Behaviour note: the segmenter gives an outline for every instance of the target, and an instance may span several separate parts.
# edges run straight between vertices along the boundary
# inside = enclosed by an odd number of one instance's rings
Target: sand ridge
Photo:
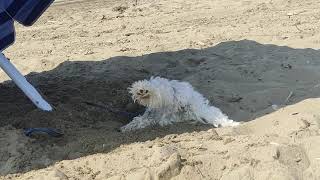
[[[319,101],[320,73],[319,28],[320,2],[309,0],[295,2],[283,0],[233,1],[212,0],[190,1],[175,0],[147,1],[129,1],[94,0],[90,1],[55,2],[33,27],[17,27],[17,42],[5,52],[12,61],[55,107],[55,112],[45,113],[37,110],[12,82],[1,71],[0,98],[0,179],[224,179],[282,179],[319,179]],[[189,82],[215,105],[236,121],[249,121],[238,127],[217,129],[203,125],[181,124],[162,128],[154,127],[128,134],[122,134],[116,130],[130,120],[87,104],[87,101],[104,104],[118,109],[135,111],[140,108],[133,105],[126,88],[133,82],[156,75]],[[21,129],[26,127],[51,127],[61,129],[66,135],[62,138],[52,138],[40,135],[30,138],[24,136]]]

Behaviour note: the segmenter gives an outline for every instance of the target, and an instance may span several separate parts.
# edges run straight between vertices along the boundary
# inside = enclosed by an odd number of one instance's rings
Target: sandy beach
[[[4,52],[27,78],[56,109],[52,112],[43,112],[37,109],[8,78],[2,70],[0,74],[0,179],[27,180],[45,179],[52,180],[161,180],[219,180],[320,180],[320,69],[320,2],[313,0],[292,1],[288,0],[196,0],[148,0],[129,1],[101,0],[77,0],[71,1],[57,0],[31,28],[16,24],[17,42]],[[131,120],[127,118],[119,116],[104,109],[89,105],[87,102],[105,105],[124,111],[137,111],[140,107],[133,105],[127,88],[135,81],[151,77],[156,76],[186,81],[234,120],[242,122],[240,126],[232,128],[216,128],[206,125],[184,123],[165,127],[152,127],[130,133],[121,133],[117,129]],[[30,127],[48,127],[60,129],[65,135],[59,139],[43,135],[37,135],[30,138],[24,135],[22,129]]]

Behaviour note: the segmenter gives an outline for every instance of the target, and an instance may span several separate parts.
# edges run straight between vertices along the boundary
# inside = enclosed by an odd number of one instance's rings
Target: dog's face
[[[174,91],[170,84],[168,80],[160,78],[152,78],[149,80],[144,80],[138,81],[132,84],[132,86],[128,89],[131,94],[134,101],[144,106],[151,108],[161,108],[169,106],[175,103],[174,98]]]
[[[144,106],[149,106],[151,105],[155,94],[154,93],[154,89],[149,82],[150,81],[142,80],[144,81],[139,81],[134,83],[129,89],[130,94],[131,92],[132,98],[133,100],[138,103]]]
[[[137,90],[135,97],[136,95],[136,98],[137,102],[141,104],[142,105],[147,106],[149,104],[150,98],[150,90],[141,88],[142,89],[138,89],[138,92]]]

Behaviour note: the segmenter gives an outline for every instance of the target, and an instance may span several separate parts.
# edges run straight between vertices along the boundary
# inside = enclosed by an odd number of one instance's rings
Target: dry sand
[[[45,113],[37,110],[12,82],[1,71],[0,100],[0,179],[53,179],[94,179],[101,180],[168,179],[277,180],[320,180],[320,102],[317,98],[320,94],[320,38],[320,2],[315,0],[292,1],[288,0],[164,0],[136,1],[94,0],[80,1],[57,1],[33,27],[17,27],[17,43],[4,52],[55,107],[55,112]],[[188,81],[214,104],[236,121],[247,121],[238,127],[216,129],[203,125],[182,124],[166,127],[153,127],[128,134],[122,134],[116,130],[130,120],[86,104],[86,101],[108,105],[123,110],[137,111],[138,107],[133,107],[126,88],[134,81],[147,78],[153,75],[158,75],[168,78]],[[61,129],[66,135],[61,138],[53,138],[40,135],[28,138],[21,133],[23,127],[51,127]]]

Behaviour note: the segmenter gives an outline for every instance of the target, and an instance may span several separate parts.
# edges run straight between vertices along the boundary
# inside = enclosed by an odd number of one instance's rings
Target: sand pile
[[[88,1],[60,1],[50,8],[33,27],[17,27],[17,43],[4,52],[55,107],[55,112],[46,113],[37,110],[11,81],[2,72],[0,88],[0,179],[178,179],[291,179],[320,179],[319,164],[319,118],[320,72],[320,51],[316,50],[319,46],[319,2],[310,0],[296,2],[280,0],[266,1],[228,1],[218,0],[184,1],[180,0],[148,1],[133,1],[92,0]],[[122,134],[116,130],[131,120],[91,105],[86,102],[100,103],[124,111],[136,111],[140,108],[133,105],[126,88],[133,82],[156,75],[189,82],[215,105],[220,108],[234,120],[247,122],[236,128],[214,129],[210,126],[182,124],[165,127],[153,127],[128,134]],[[22,134],[22,127],[49,127],[61,129],[66,136],[57,139],[40,134],[29,139]]]

